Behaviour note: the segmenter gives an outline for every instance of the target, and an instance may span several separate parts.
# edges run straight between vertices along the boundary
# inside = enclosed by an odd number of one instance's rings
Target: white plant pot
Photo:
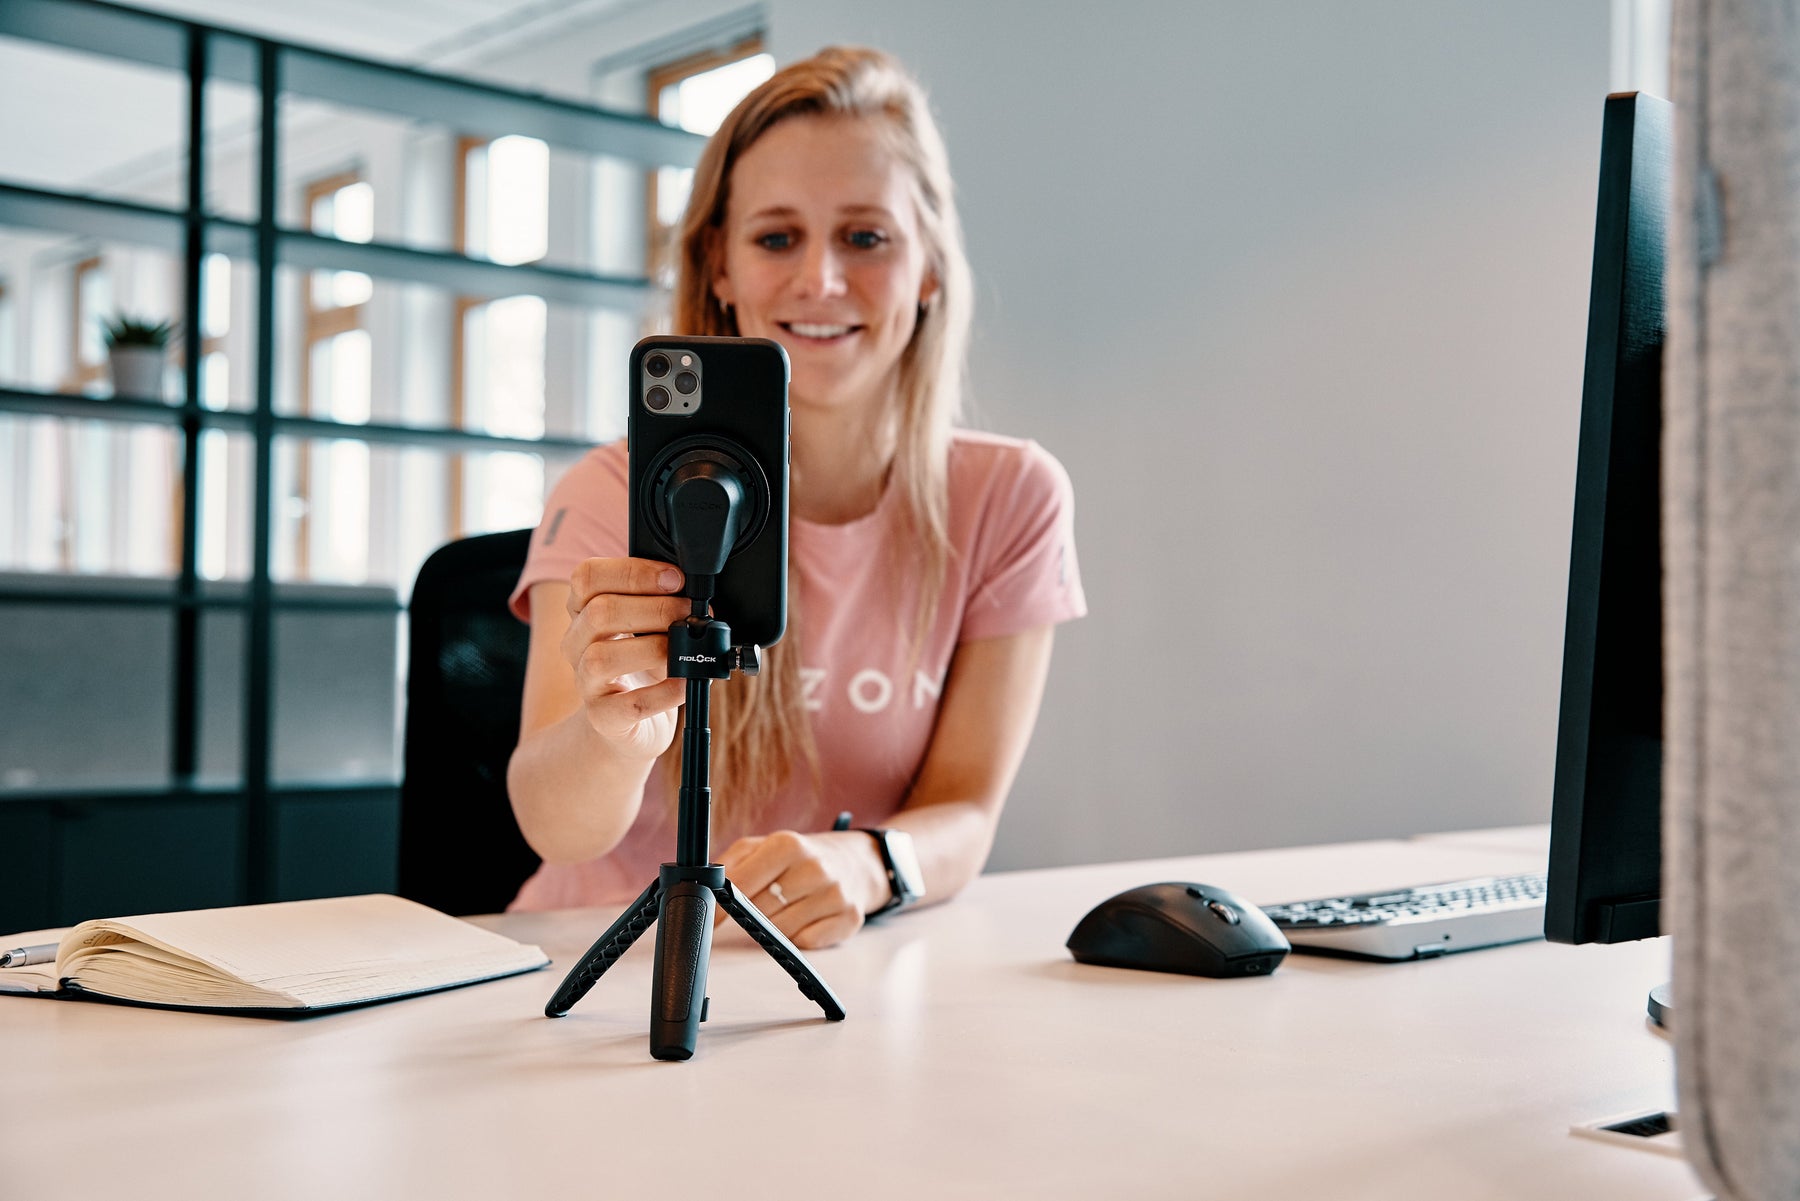
[[[111,347],[109,351],[114,396],[140,399],[163,400],[164,353],[162,348],[132,345]]]

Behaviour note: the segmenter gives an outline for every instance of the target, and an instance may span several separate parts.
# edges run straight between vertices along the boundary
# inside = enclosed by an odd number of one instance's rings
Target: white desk
[[[1644,1021],[1644,995],[1669,969],[1663,941],[1606,948],[1524,944],[1413,964],[1383,965],[1292,955],[1272,978],[1221,981],[1075,965],[1061,944],[1085,909],[1119,889],[1164,878],[1221,884],[1261,903],[1534,866],[1542,860],[1542,831],[1296,849],[986,876],[954,903],[902,916],[810,958],[846,1003],[848,1021],[828,1025],[772,962],[739,936],[714,950],[710,1015],[691,1063],[655,1063],[646,1052],[651,960],[647,935],[564,1020],[540,1016],[559,977],[612,916],[591,911],[492,919],[497,928],[543,946],[558,962],[545,973],[294,1023],[0,998],[0,1198],[642,1198],[683,1193],[725,1199],[1178,1198],[1687,1199],[1705,1192],[1680,1159],[1569,1136],[1570,1123],[1672,1103],[1672,1047]]]

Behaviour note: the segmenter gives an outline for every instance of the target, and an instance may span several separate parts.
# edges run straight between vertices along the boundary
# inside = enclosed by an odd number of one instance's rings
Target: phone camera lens
[[[645,403],[649,409],[659,412],[667,408],[670,402],[670,395],[667,389],[659,385],[649,388],[645,396]]]
[[[670,369],[670,361],[667,356],[659,352],[648,355],[644,361],[644,368],[649,375],[655,378],[661,378],[667,374]]]
[[[696,374],[690,371],[684,371],[677,374],[674,381],[675,389],[684,395],[691,395],[696,389],[698,385],[698,378]]]

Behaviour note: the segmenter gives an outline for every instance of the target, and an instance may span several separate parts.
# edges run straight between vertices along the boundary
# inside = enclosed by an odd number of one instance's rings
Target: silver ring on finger
[[[778,904],[784,907],[789,904],[788,900],[785,895],[778,882],[771,882],[768,886],[768,891],[775,899]]]

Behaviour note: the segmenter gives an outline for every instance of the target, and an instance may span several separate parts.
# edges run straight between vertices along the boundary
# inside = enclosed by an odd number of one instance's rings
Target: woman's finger
[[[800,897],[790,896],[779,879],[770,882],[763,890],[752,897],[752,902],[764,915],[772,918],[795,903]]]
[[[814,950],[831,946],[843,941],[859,930],[865,922],[862,915],[851,909],[836,912],[821,920],[810,923],[789,936],[796,947],[805,950]]]
[[[571,574],[568,610],[573,616],[599,595],[609,593],[646,595],[665,595],[678,592],[682,585],[682,572],[672,564],[639,558],[608,557],[587,559],[578,564]]]
[[[623,691],[661,681],[667,677],[668,640],[666,635],[649,635],[636,638],[605,640],[589,643],[576,661],[577,684],[585,698]]]
[[[779,835],[773,834],[737,840],[721,859],[727,875],[741,894],[753,899],[764,892],[770,881],[775,880],[788,865],[791,857],[772,844]]]
[[[768,891],[786,898],[786,903],[774,913],[765,912],[783,933],[792,939],[812,925],[846,917],[860,918],[845,889],[837,881],[822,877],[816,887],[792,881],[786,875],[772,883]]]
[[[670,626],[691,615],[692,607],[690,600],[678,597],[653,597],[607,593],[593,598],[574,614],[570,627],[570,637],[582,642],[624,635],[666,632]]]
[[[685,700],[685,679],[671,678],[655,684],[622,692],[598,695],[585,702],[589,724],[604,737],[621,738],[631,735],[642,721],[678,709]]]

